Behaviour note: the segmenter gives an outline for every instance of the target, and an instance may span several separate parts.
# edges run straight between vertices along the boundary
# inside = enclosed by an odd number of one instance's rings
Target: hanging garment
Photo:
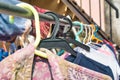
[[[113,53],[113,48],[111,48],[111,46],[107,44],[96,44],[88,43],[85,45],[88,45],[96,50],[97,50],[102,53],[112,57],[115,58],[116,58],[114,51]]]
[[[116,58],[116,56],[117,56],[115,52],[115,49],[112,43],[105,40],[103,40],[106,45],[112,50]]]
[[[94,49],[91,47],[90,52],[88,52],[84,50],[79,47],[76,47],[75,50],[76,52],[84,54],[86,57],[91,58],[91,59],[96,61],[100,63],[110,67],[113,73],[114,79],[115,80],[119,80],[120,70],[120,68],[117,61],[115,60],[117,59],[113,56],[109,56],[105,54],[103,54],[103,53],[99,51]]]
[[[47,53],[48,57],[49,55],[48,60],[41,58],[39,58],[37,57],[34,64],[37,64],[37,66],[35,66],[33,73],[33,80],[41,80],[39,79],[48,80],[85,80],[87,79],[92,80],[96,79],[95,80],[107,80],[107,76],[106,75],[106,79],[105,79],[105,75],[103,79],[101,74],[100,76],[100,72],[98,75],[98,72],[90,72],[93,70],[89,70],[80,66],[74,64],[64,60],[64,59],[61,58],[51,53]],[[100,77],[101,75],[101,79]]]
[[[10,23],[9,19],[9,15],[4,14],[0,14],[0,40],[2,40],[6,41],[10,40],[14,37],[18,35],[19,35],[23,34],[26,28],[31,26],[31,21],[27,19],[19,17],[14,17],[14,23]],[[4,2],[10,4],[15,5],[21,2],[17,0],[0,0],[0,2]]]
[[[85,79],[94,80],[112,80],[109,76],[93,71],[88,69],[66,61],[58,56],[50,52],[46,53],[48,57],[48,60],[42,58],[36,57],[33,64],[34,51],[34,47],[31,43],[30,45],[17,51],[13,54],[4,59],[1,63],[0,61],[0,80],[31,80],[49,80],[87,80]],[[34,66],[33,68],[31,67]]]
[[[112,79],[113,80],[114,80],[113,74],[111,69],[109,68],[111,67],[106,66],[91,59],[86,57],[86,56],[81,53],[77,53],[77,57],[75,59],[75,57],[71,55],[66,58],[66,60],[67,60],[74,63],[87,68],[93,70],[107,75],[111,77]]]
[[[115,54],[117,53],[114,53],[113,48],[111,48],[111,46],[107,44],[103,44],[100,49],[104,49],[102,50],[109,52],[111,55],[112,56],[115,58],[116,58]]]
[[[33,44],[30,44],[30,45],[17,51],[13,54],[9,56],[2,61],[0,63],[0,80],[31,80],[32,67],[34,55],[33,52],[34,54],[34,48]]]
[[[1,61],[8,56],[8,52],[4,51],[4,49],[0,48],[0,61]]]
[[[40,30],[41,34],[40,32],[41,36],[42,39],[47,38],[47,36],[49,32],[50,28],[50,24],[47,22],[40,22]],[[43,9],[36,6],[33,7],[37,10],[38,13],[44,13],[48,11],[48,10]],[[32,23],[32,27],[35,28],[35,23],[33,19]],[[37,33],[33,32],[33,36],[34,35]]]

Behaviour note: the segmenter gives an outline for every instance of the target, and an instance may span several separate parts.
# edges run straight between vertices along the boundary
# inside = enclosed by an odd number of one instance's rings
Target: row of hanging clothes
[[[15,5],[32,12],[34,16],[34,20],[30,20],[25,18],[20,17],[16,17],[9,15],[4,14],[0,14],[0,41],[1,39],[0,46],[0,80],[120,80],[119,78],[120,74],[120,67],[118,61],[117,52],[112,42],[106,40],[100,36],[97,32],[99,28],[96,24],[85,24],[79,21],[72,21],[69,16],[62,16],[44,9],[38,8],[40,7],[34,6],[34,7],[26,3],[16,0],[1,0],[0,2],[3,2],[11,5]],[[54,24],[49,22],[40,22],[39,18],[38,13],[43,13],[50,16],[54,18]],[[65,20],[70,24],[67,25],[62,25],[61,26],[60,19]]]

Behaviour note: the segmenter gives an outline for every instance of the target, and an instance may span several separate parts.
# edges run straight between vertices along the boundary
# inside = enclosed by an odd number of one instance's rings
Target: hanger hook
[[[55,13],[51,12],[47,12],[44,14],[47,14],[53,17],[55,21],[55,26],[54,27],[50,38],[53,39],[55,38],[59,30],[59,26],[60,22],[59,24],[59,19],[57,15]]]
[[[69,28],[68,29],[64,34],[68,33],[72,28],[73,24],[72,26],[72,22],[69,18],[65,17],[63,19],[68,21],[69,25]]]

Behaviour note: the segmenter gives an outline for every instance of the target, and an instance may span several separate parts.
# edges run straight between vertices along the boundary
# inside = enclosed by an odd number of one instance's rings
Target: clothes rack
[[[4,13],[5,14],[17,16],[26,18],[30,19],[34,19],[32,12],[29,11],[14,5],[8,4],[0,1],[0,13]],[[45,14],[39,13],[40,21],[46,21],[52,23],[54,23],[54,19],[52,17]],[[109,37],[108,39],[105,35],[107,35],[100,29],[99,28],[98,32],[103,38],[109,41]],[[60,25],[69,25],[69,22],[66,20],[60,19]],[[75,25],[73,26],[78,26],[76,25]]]
[[[1,2],[0,3],[0,13],[4,13],[5,14],[17,16],[26,18],[30,19],[34,19],[32,12],[29,11],[24,9],[17,6],[16,6],[9,4]],[[40,21],[43,21],[54,22],[54,21],[53,17],[47,15],[42,13],[39,13]],[[66,25],[70,23],[66,20],[60,19],[60,23],[62,23],[59,25]]]

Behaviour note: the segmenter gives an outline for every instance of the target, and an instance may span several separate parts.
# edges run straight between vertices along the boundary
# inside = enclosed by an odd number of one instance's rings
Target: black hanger
[[[60,38],[56,38],[57,33],[59,29],[59,19],[55,13],[51,12],[47,12],[44,14],[47,14],[51,16],[55,19],[55,24],[52,34],[53,35],[49,38],[44,39],[40,41],[38,48],[45,48],[49,49],[53,48],[57,48],[67,50],[65,51],[69,52],[74,56],[76,56],[76,53],[72,48],[67,41]]]
[[[64,32],[64,37],[68,43],[71,43],[79,47],[80,47],[85,50],[89,52],[90,51],[90,47],[82,43],[80,43],[80,42],[75,40],[71,38],[66,38],[66,34],[70,31],[73,25],[72,26],[72,22],[69,18],[65,17],[63,18],[68,21],[70,25],[70,26],[69,30],[65,33]]]

